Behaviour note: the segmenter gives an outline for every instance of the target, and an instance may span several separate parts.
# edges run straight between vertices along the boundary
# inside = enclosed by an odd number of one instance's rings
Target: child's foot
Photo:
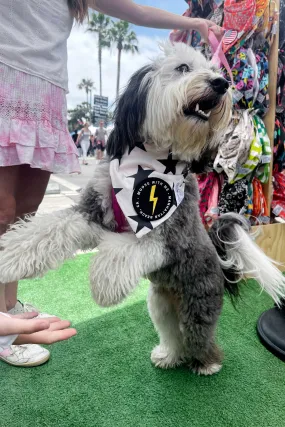
[[[35,312],[39,313],[37,317],[40,318],[54,317],[55,316],[45,313],[40,313],[38,309],[31,304],[29,303],[23,303],[18,300],[16,304],[12,309],[7,312],[12,315],[17,315],[29,312]]]
[[[13,366],[22,367],[33,367],[41,365],[45,363],[49,360],[50,356],[50,352],[46,349],[38,345],[32,344],[26,345],[12,345],[6,348],[0,352],[0,360],[9,364]]]

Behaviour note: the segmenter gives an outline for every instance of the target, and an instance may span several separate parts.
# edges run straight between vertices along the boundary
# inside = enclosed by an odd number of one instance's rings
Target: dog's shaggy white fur
[[[109,159],[122,157],[126,151],[133,148],[139,142],[146,142],[155,146],[157,150],[170,148],[176,157],[189,163],[190,168],[198,169],[217,147],[225,132],[231,116],[231,95],[228,83],[221,77],[216,68],[199,53],[183,44],[167,44],[161,57],[134,74],[119,100],[115,116],[115,126],[108,142],[108,158],[97,167],[95,175],[83,193],[79,204],[71,209],[47,216],[38,216],[16,224],[1,238],[0,265],[0,282],[5,283],[27,277],[35,277],[55,268],[78,250],[92,249],[98,245],[99,253],[92,260],[90,270],[91,291],[97,303],[105,306],[118,303],[134,289],[143,275],[152,281],[149,293],[148,306],[151,317],[160,337],[160,343],[152,352],[151,359],[156,366],[164,368],[174,367],[186,362],[197,374],[209,375],[218,372],[221,367],[222,355],[215,342],[215,328],[222,306],[224,289],[236,296],[238,292],[237,281],[246,275],[256,277],[262,286],[277,303],[285,293],[285,279],[268,257],[250,240],[248,223],[239,216],[225,215],[218,220],[207,235],[200,219],[198,205],[199,195],[195,178],[189,173],[186,179],[184,199],[169,219],[139,240],[130,232],[121,235],[114,232],[116,224],[112,208]]]

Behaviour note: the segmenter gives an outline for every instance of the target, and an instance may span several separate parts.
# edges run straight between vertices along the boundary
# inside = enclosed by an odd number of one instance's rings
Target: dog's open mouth
[[[183,112],[185,116],[193,116],[198,118],[204,121],[208,121],[208,120],[211,115],[213,107],[214,109],[220,102],[220,97],[216,97],[211,99],[202,100],[198,102],[194,103],[193,102],[187,106],[183,108]]]

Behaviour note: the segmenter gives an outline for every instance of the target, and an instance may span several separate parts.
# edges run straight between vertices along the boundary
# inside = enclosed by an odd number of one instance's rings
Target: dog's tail
[[[10,230],[1,237],[0,242],[0,283],[8,283],[25,278],[38,277],[50,270],[55,269],[67,259],[72,257],[79,250],[85,250],[95,248],[99,242],[103,230],[101,226],[88,221],[88,219],[74,208],[70,208],[47,215],[39,215],[22,220],[13,225]]]
[[[221,216],[213,225],[209,232],[209,235],[217,251],[225,278],[225,288],[230,295],[235,297],[239,295],[239,283],[241,279],[251,277],[258,281],[261,287],[272,297],[276,304],[280,304],[280,298],[284,298],[285,294],[285,278],[277,267],[278,263],[267,257],[264,253],[254,242],[250,233],[250,226],[246,218],[233,213],[229,213]]]

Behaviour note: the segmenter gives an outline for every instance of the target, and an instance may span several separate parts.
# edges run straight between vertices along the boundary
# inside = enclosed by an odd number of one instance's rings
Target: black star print
[[[137,147],[138,148],[139,148],[144,151],[147,152],[146,148],[145,147],[143,142],[137,142],[134,147],[130,148],[129,147],[129,151],[128,155],[129,154],[133,151],[133,149]]]
[[[185,180],[186,178],[190,172],[190,167],[188,164],[187,168],[186,166],[182,173]]]
[[[158,160],[159,162],[163,164],[166,168],[164,172],[164,174],[168,174],[170,171],[174,176],[176,172],[176,166],[178,162],[178,160],[173,160],[172,157],[172,153],[170,152],[167,159]]]
[[[143,219],[138,215],[134,215],[136,216],[129,216],[129,218],[137,222],[138,224],[136,232],[136,234],[145,227],[151,230],[153,230],[153,226],[152,226],[151,222],[148,222]]]
[[[134,184],[134,188],[133,186],[134,190],[140,182],[149,177],[149,175],[155,170],[149,170],[151,169],[144,170],[139,164],[138,168],[138,172],[137,173],[133,175],[128,177],[129,178],[135,178]]]
[[[123,188],[113,188],[113,189],[115,193],[116,196],[121,190],[122,192]]]

